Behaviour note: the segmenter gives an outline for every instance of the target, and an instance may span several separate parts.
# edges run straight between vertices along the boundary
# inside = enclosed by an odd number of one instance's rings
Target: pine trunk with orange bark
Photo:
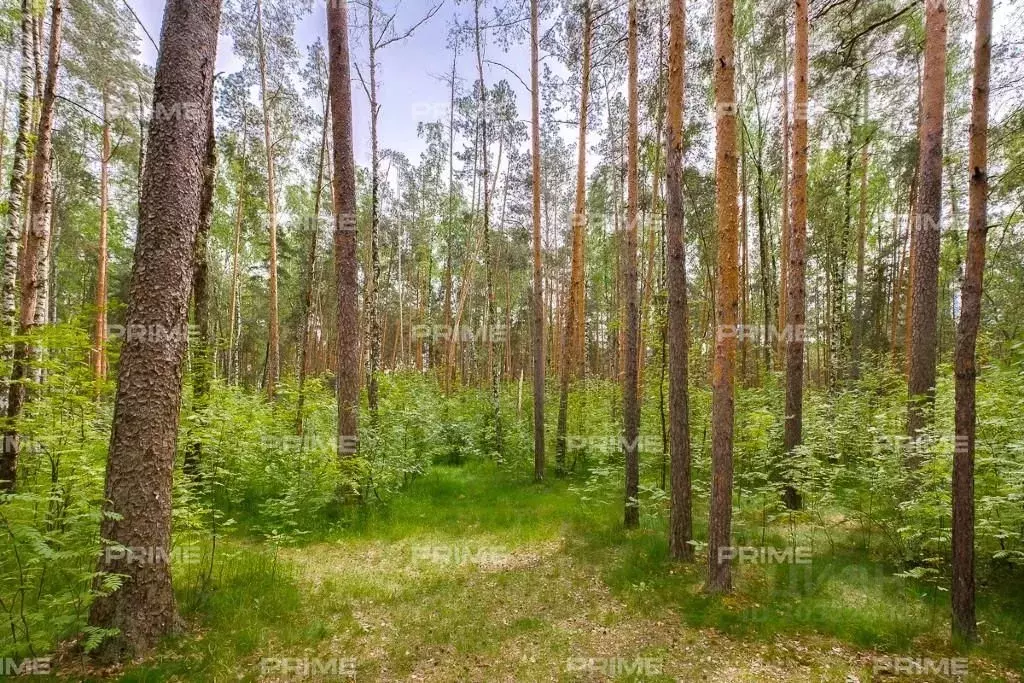
[[[584,251],[587,222],[586,213],[586,149],[591,55],[591,41],[593,29],[593,16],[589,0],[584,0],[583,11],[583,39],[581,73],[581,92],[579,116],[577,174],[576,172],[575,205],[572,226],[571,273],[560,366],[560,386],[556,444],[556,471],[561,474],[565,470],[568,399],[571,379],[579,373],[583,351],[583,337],[585,302],[584,279]]]
[[[714,59],[714,81],[716,112],[716,211],[718,232],[716,320],[716,333],[712,383],[712,475],[708,538],[708,576],[706,588],[709,592],[729,592],[732,587],[731,565],[727,550],[731,545],[733,461],[734,385],[738,306],[738,267],[737,108],[735,87],[734,4],[732,0],[716,0]]]

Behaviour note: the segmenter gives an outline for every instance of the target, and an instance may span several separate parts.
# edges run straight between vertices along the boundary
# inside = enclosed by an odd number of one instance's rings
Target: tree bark
[[[545,429],[544,418],[545,342],[541,238],[541,185],[540,124],[539,101],[539,0],[531,0],[531,146],[532,182],[533,311],[533,391],[534,481],[542,481],[545,473]]]
[[[909,436],[916,437],[928,421],[934,402],[937,355],[937,327],[938,285],[941,227],[941,213],[944,100],[945,95],[947,16],[945,0],[930,0],[926,5],[926,38],[922,98],[922,121],[920,129],[920,181],[917,206],[917,223],[912,249],[912,294],[908,389],[909,398],[907,428]]]
[[[453,46],[452,67],[450,86],[449,114],[448,175],[448,223],[445,239],[444,292],[444,312],[445,331],[444,356],[446,360],[442,368],[444,389],[446,393],[450,392],[454,371],[454,352],[452,334],[453,263],[452,258],[455,222],[454,149],[454,131],[456,75],[458,47],[457,43]]]
[[[772,368],[772,344],[770,332],[771,322],[771,274],[769,270],[769,247],[766,210],[766,200],[764,162],[764,131],[762,126],[759,131],[759,145],[755,170],[757,190],[756,196],[759,249],[759,273],[761,289],[763,329],[760,336],[762,344],[762,356],[765,373],[769,373]],[[758,114],[760,122],[760,112]]]
[[[639,308],[637,285],[637,240],[639,195],[638,176],[638,53],[637,0],[628,0],[628,120],[627,143],[627,223],[625,232],[622,282],[625,313],[624,328],[623,424],[624,428],[625,482],[625,506],[624,523],[627,528],[639,527],[639,438],[640,409],[638,397],[638,374]]]
[[[268,328],[269,349],[267,362],[266,387],[268,396],[274,398],[276,391],[276,385],[280,376],[280,337],[278,295],[276,185],[274,157],[273,125],[268,97],[266,50],[263,26],[262,0],[256,0],[257,33],[261,100],[263,112],[267,170],[267,202],[269,237],[269,257],[268,261],[269,281],[269,313]]]
[[[100,210],[96,296],[95,302],[96,308],[93,366],[93,371],[97,397],[107,373],[106,362],[107,289],[109,181],[109,163],[111,155],[110,124],[108,117],[108,87],[104,85],[102,96],[103,119],[102,126],[102,137],[100,161]]]
[[[187,346],[186,323],[193,274],[195,241],[199,225],[204,163],[208,138],[205,123],[212,104],[212,88],[220,14],[220,0],[169,0],[166,6],[154,85],[154,111],[186,110],[184,115],[154,116],[149,129],[149,158],[145,169],[134,263],[126,315],[126,329],[146,329],[146,334],[127,336],[121,352],[105,493],[107,511],[119,513],[120,518],[105,517],[101,525],[101,538],[152,557],[167,557],[171,541],[172,477],[179,418],[183,362]],[[119,629],[121,633],[105,642],[99,653],[104,659],[131,657],[152,647],[161,637],[175,629],[178,621],[169,565],[166,561],[140,562],[106,553],[100,562],[100,572],[123,574],[127,577],[120,589],[93,602],[89,621],[92,626]],[[197,105],[202,114],[190,115]]]
[[[239,373],[238,344],[237,336],[240,330],[239,317],[239,258],[241,243],[241,231],[245,205],[245,181],[246,149],[248,128],[244,108],[242,118],[242,133],[241,152],[239,158],[240,169],[237,190],[232,259],[231,292],[230,299],[227,379],[228,383],[237,382]]]
[[[748,206],[747,141],[745,115],[739,122],[739,156],[740,178],[739,192],[740,196],[739,279],[739,311],[737,324],[739,353],[739,381],[742,386],[748,386],[747,358],[749,346],[748,333],[751,329],[748,315],[749,311],[749,259]],[[737,94],[737,118],[739,118],[743,100],[742,93]]]
[[[952,602],[952,624],[954,636],[967,641],[976,640],[974,557],[974,470],[976,417],[975,390],[977,370],[975,365],[976,343],[980,320],[987,226],[988,166],[987,157],[992,16],[992,0],[979,0],[977,6],[974,57],[974,79],[970,143],[969,223],[965,275],[962,293],[962,305],[955,354],[955,443],[952,494],[953,519],[952,530],[953,577],[951,590]]]
[[[338,451],[343,473],[347,470],[348,458],[357,452],[358,438],[359,378],[359,297],[356,217],[357,213],[352,118],[351,81],[348,35],[348,0],[336,0],[328,5],[327,12],[329,55],[329,86],[332,121],[335,217],[334,240],[338,303],[337,324],[338,362],[337,377],[338,407]]]
[[[328,136],[330,109],[330,98],[325,98],[324,118],[314,191],[313,214],[310,222],[311,230],[310,241],[306,261],[306,276],[303,295],[303,309],[297,396],[296,421],[296,434],[303,436],[304,424],[305,382],[308,369],[308,352],[313,296],[313,289],[319,233],[321,202],[324,186],[325,159]]]
[[[731,545],[733,459],[734,381],[736,346],[736,335],[722,332],[736,329],[738,304],[737,295],[737,227],[737,111],[735,88],[734,7],[733,0],[716,0],[714,77],[716,110],[716,210],[718,229],[717,286],[716,316],[717,328],[712,386],[712,474],[708,546],[708,577],[706,589],[710,592],[726,592],[732,589],[731,563],[723,551]]]
[[[869,120],[869,93],[870,73],[866,70],[864,76],[864,111],[862,124],[865,128],[861,152],[860,204],[859,209],[854,310],[852,324],[851,347],[851,375],[855,380],[860,378],[861,353],[864,335],[864,296],[865,258],[867,223],[868,168],[870,140],[867,136],[867,128]]]
[[[39,309],[45,310],[45,282],[48,271],[48,256],[53,195],[52,188],[52,133],[62,38],[63,0],[54,0],[51,17],[51,34],[46,75],[40,109],[32,168],[32,181],[29,216],[20,266],[21,291],[19,319],[19,332],[23,337],[39,324]],[[26,386],[32,354],[29,344],[23,340],[15,343],[7,409],[7,423],[0,461],[0,480],[8,481],[11,489],[15,487],[20,444],[17,421],[20,417],[27,397]]]
[[[575,196],[575,206],[572,223],[571,275],[560,364],[560,387],[557,432],[556,468],[559,474],[564,473],[566,456],[566,440],[568,400],[571,378],[578,373],[581,363],[585,302],[584,279],[584,251],[587,222],[586,209],[586,147],[593,21],[592,9],[589,0],[584,0],[583,10],[583,39],[581,73],[581,89],[578,136],[578,151]]]
[[[673,558],[689,562],[693,561],[691,453],[689,439],[688,379],[689,339],[687,297],[685,225],[682,185],[684,141],[685,51],[685,0],[672,0],[669,6],[670,36],[669,40],[666,151],[666,272],[668,305],[667,318],[669,385],[671,504],[669,532],[669,551]]]
[[[4,93],[2,102],[0,102],[0,130],[6,131],[9,95],[10,95],[10,75],[11,51],[7,51],[5,55],[4,66],[4,76],[3,81]],[[6,150],[6,135],[0,137],[0,168],[5,168],[4,161],[4,157]]]
[[[802,443],[802,402],[803,394],[806,273],[808,118],[808,57],[809,25],[807,0],[795,0],[796,14],[794,56],[794,110],[793,114],[791,200],[789,235],[789,258],[787,270],[787,322],[782,334],[786,341],[786,393],[784,435],[784,450],[791,458],[795,448]],[[801,505],[801,498],[793,482],[787,482],[783,500],[789,509],[798,509]]]
[[[484,78],[482,50],[482,34],[479,13],[481,0],[474,0],[475,42],[477,67],[480,91],[481,119],[482,188],[483,196],[483,236],[486,288],[486,311],[484,325],[487,341],[487,361],[490,380],[495,439],[495,449],[500,458],[503,451],[503,438],[500,408],[499,379],[499,370],[494,358],[492,328],[495,318],[495,302],[493,288],[493,265],[491,255],[490,222],[490,203],[492,191],[489,180],[488,137],[488,108],[486,83]]]
[[[790,131],[788,55],[788,26],[783,12],[782,23],[782,90],[781,95],[782,103],[781,126],[782,142],[781,217],[780,223],[781,243],[778,320],[776,335],[778,347],[777,355],[779,364],[784,368],[786,363],[786,338],[784,332],[787,320],[790,240],[791,235],[789,210],[790,198]]]
[[[18,99],[18,127],[13,156],[8,198],[7,218],[0,288],[0,324],[12,336],[17,330],[16,292],[22,237],[28,174],[29,137],[31,132],[32,112],[31,90],[32,86],[32,16],[29,0],[21,0],[21,56]],[[8,461],[6,451],[0,451],[4,454],[0,459],[0,480],[7,480],[16,473],[16,464]],[[0,414],[7,414],[9,386],[5,378],[0,384]],[[0,359],[5,361],[11,357],[14,348],[8,344],[1,344],[0,349]]]
[[[382,325],[379,300],[379,290],[381,278],[381,268],[379,250],[379,157],[378,122],[379,107],[377,99],[376,70],[376,43],[374,33],[374,0],[367,0],[369,59],[369,86],[368,90],[370,113],[371,143],[371,201],[370,246],[371,271],[365,305],[365,314],[369,319],[369,345],[367,386],[368,406],[371,417],[376,418],[379,400],[377,375],[381,365],[382,343]]]

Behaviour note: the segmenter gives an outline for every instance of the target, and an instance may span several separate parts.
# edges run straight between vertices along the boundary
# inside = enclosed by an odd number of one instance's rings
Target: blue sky
[[[445,4],[433,18],[419,28],[411,38],[391,45],[379,54],[380,143],[383,148],[397,149],[416,161],[423,146],[416,134],[417,122],[425,120],[447,119],[449,93],[445,79],[451,68],[451,53],[448,49],[448,29],[456,13],[468,18],[470,7],[445,0]],[[353,86],[356,162],[365,166],[369,164],[369,136],[368,103],[362,86],[356,81]],[[303,18],[297,29],[296,36],[301,52],[319,36],[326,44],[325,2],[317,1],[311,14]],[[381,0],[382,7],[389,12],[397,7],[396,27],[403,32],[422,17],[428,4],[427,0]],[[128,0],[151,35],[159,41],[164,5],[164,0]],[[490,45],[485,56],[508,65],[527,81],[529,73],[528,47],[524,45],[515,47],[511,54],[503,54],[496,45]],[[516,91],[520,112],[525,120],[529,115],[528,92],[516,79],[500,68],[485,65],[485,76],[489,84],[505,77]],[[232,40],[222,33],[218,47],[218,71],[231,72],[238,70],[241,65],[232,48]],[[366,76],[367,50],[365,31],[353,29],[351,33],[353,56],[363,68]],[[464,52],[460,55],[457,70],[465,88],[475,79],[476,71],[475,56]],[[143,61],[151,65],[155,64],[156,50],[139,28]],[[350,13],[357,11],[350,2]]]

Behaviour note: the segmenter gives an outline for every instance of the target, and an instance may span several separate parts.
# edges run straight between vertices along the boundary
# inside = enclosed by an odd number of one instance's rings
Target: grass
[[[373,508],[341,532],[311,540],[300,547],[274,548],[236,537],[221,544],[210,588],[196,581],[202,564],[176,576],[179,602],[190,629],[167,642],[153,658],[114,672],[60,667],[76,681],[117,673],[124,681],[329,680],[355,666],[357,679],[454,681],[615,680],[824,681],[871,680],[874,658],[887,654],[934,658],[963,656],[948,645],[945,594],[842,554],[816,556],[810,565],[738,566],[735,594],[720,599],[702,593],[703,564],[677,565],[668,560],[661,517],[646,517],[642,530],[623,531],[615,503],[582,505],[566,481],[529,482],[525,474],[499,470],[489,462],[434,467],[388,507]],[[969,680],[1018,680],[1023,661],[1021,623],[1023,591],[1011,597],[986,593],[980,607],[986,644],[969,655]],[[904,680],[935,680],[911,675]]]

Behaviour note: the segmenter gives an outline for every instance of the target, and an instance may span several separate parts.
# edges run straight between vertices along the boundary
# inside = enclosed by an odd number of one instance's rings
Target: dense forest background
[[[224,597],[303,584],[286,570],[307,546],[377,533],[421,538],[412,562],[456,554],[458,529],[495,523],[467,555],[506,544],[543,547],[546,533],[572,523],[575,551],[628,603],[681,605],[695,627],[817,633],[882,652],[951,652],[949,594],[954,579],[953,468],[965,448],[953,368],[967,304],[977,311],[977,396],[972,395],[970,619],[952,623],[957,635],[980,641],[980,675],[1004,676],[1024,663],[1024,392],[1024,6],[994,2],[987,112],[987,213],[977,231],[987,248],[980,264],[970,258],[977,121],[976,2],[689,0],[679,34],[680,2],[465,0],[427,3],[224,0],[203,73],[213,79],[208,101],[153,99],[166,39],[132,0],[4,0],[0,14],[0,169],[5,239],[0,295],[0,407],[4,412],[4,493],[0,495],[0,654],[19,660],[55,652],[74,678],[80,653],[145,651],[153,634],[135,635],[115,596],[158,564],[175,575],[169,613],[223,631],[239,620]],[[158,451],[111,428],[127,381],[120,361],[133,345],[157,349],[150,367],[175,386],[175,348],[182,350],[180,412],[153,443],[173,454],[173,490],[163,491],[130,465]],[[186,325],[141,324],[143,254],[175,247],[142,227],[160,217],[193,225],[194,248],[162,282],[184,286],[145,294],[188,306]],[[116,450],[138,490],[167,504],[166,544],[133,544],[121,537],[133,518],[110,504]],[[160,133],[172,125],[189,143],[197,181],[193,216],[148,167],[168,149]],[[722,547],[808,549],[814,569],[743,564],[720,575]],[[351,117],[339,129],[337,40],[322,29],[346,7]],[[401,48],[426,30],[442,37],[446,74],[425,73]],[[268,650],[257,640],[218,642],[197,670],[224,676],[223,662]],[[388,656],[360,655],[359,674],[405,677],[416,666],[391,645]],[[917,271],[934,274],[934,308],[914,304]],[[350,215],[338,159],[356,148]],[[493,508],[537,529],[503,538]],[[396,95],[412,79],[434,83],[429,102]],[[980,305],[964,303],[972,264],[985,276]],[[379,121],[390,102],[387,131],[404,120],[405,138],[389,141]],[[206,8],[212,0],[172,0],[164,21],[191,4]],[[733,605],[695,594],[704,586],[733,594]],[[793,283],[798,281],[804,319],[792,318]],[[942,6],[944,41],[933,37],[935,5]],[[268,625],[296,607],[248,617]],[[349,216],[354,254],[338,248]],[[472,494],[480,507],[444,511]],[[707,554],[708,574],[685,562]],[[532,17],[539,59],[530,59]]]

